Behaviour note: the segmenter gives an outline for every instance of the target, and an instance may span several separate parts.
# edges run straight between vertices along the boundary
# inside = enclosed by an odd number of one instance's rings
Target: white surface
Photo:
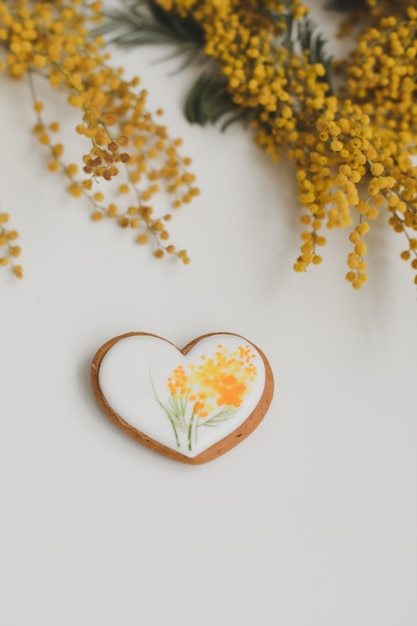
[[[112,224],[90,222],[83,201],[69,199],[58,176],[45,171],[46,158],[28,130],[33,122],[25,84],[1,81],[0,134],[2,138],[1,201],[20,232],[26,278],[19,284],[1,272],[1,394],[0,481],[1,495],[0,622],[6,626],[140,625],[147,626],[415,626],[417,622],[417,436],[416,385],[417,305],[412,273],[398,257],[404,243],[381,222],[370,233],[370,283],[358,294],[345,281],[346,233],[330,233],[324,264],[302,275],[293,274],[292,263],[297,254],[299,225],[293,178],[287,165],[274,166],[236,125],[223,137],[216,129],[191,127],[182,119],[179,103],[192,79],[192,71],[167,78],[176,63],[150,65],[161,53],[153,49],[116,57],[141,76],[155,107],[163,105],[171,132],[186,139],[184,151],[192,156],[202,194],[194,204],[178,212],[171,230],[174,243],[187,247],[194,262],[189,266],[156,260]],[[130,331],[154,332],[181,346],[203,333],[221,330],[239,333],[261,347],[269,357],[276,379],[276,394],[270,412],[255,433],[227,455],[199,468],[175,464],[141,447],[110,424],[95,403],[89,386],[89,365],[94,352],[106,339]]]

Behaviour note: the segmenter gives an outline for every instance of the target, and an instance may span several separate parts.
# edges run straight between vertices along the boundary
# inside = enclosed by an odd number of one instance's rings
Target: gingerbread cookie
[[[229,333],[216,333],[205,335],[194,340],[181,350],[165,339],[148,333],[128,333],[107,341],[97,352],[91,365],[91,380],[95,397],[106,415],[122,430],[143,445],[167,457],[188,464],[200,464],[211,460],[228,451],[249,435],[262,420],[271,402],[274,384],[271,368],[264,354],[252,343],[240,336]]]

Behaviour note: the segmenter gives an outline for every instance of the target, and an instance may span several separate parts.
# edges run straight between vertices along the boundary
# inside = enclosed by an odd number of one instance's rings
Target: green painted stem
[[[188,430],[188,447],[189,451],[192,451],[192,440],[193,426],[195,415],[195,413],[194,410],[191,416],[189,425]]]
[[[177,430],[175,425],[173,421],[169,416],[167,412],[168,418],[172,426],[174,432],[176,443],[178,448],[180,448],[180,444]]]
[[[167,408],[160,400],[156,392],[156,391],[152,377],[151,372],[150,373],[150,378],[151,384],[154,394],[155,399],[161,408],[163,409],[167,416],[170,422],[173,429],[176,442],[178,448],[180,448],[180,444],[177,430],[173,420],[172,419]]]

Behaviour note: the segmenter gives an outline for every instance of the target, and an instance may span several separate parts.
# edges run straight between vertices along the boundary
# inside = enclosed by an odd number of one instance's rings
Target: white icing
[[[201,340],[185,355],[167,341],[147,335],[135,335],[121,339],[110,348],[102,359],[99,371],[99,382],[101,390],[108,404],[123,420],[147,436],[189,457],[194,457],[225,437],[242,424],[254,410],[263,394],[265,383],[265,368],[263,360],[256,348],[246,340],[235,335],[217,334]],[[184,411],[178,411],[179,399],[177,403],[177,413],[182,415],[174,428],[164,407],[172,410],[174,398],[168,386],[168,380],[172,375],[173,370],[180,365],[188,376],[194,364],[198,371],[193,379],[188,378],[182,398]],[[239,347],[250,351],[243,360],[243,367],[230,363],[230,358],[239,354]],[[209,366],[214,364],[219,365],[219,351],[226,363],[222,370]],[[207,393],[205,398],[194,398],[195,392],[200,390]],[[224,391],[215,391],[221,378]],[[204,416],[195,415],[191,418],[195,406]],[[207,367],[212,372],[213,376],[207,375]],[[204,379],[205,385],[204,389],[199,385]],[[214,362],[206,364],[211,357]],[[204,408],[195,403],[205,404]],[[240,356],[236,362],[242,363]],[[233,406],[225,402],[235,402]]]

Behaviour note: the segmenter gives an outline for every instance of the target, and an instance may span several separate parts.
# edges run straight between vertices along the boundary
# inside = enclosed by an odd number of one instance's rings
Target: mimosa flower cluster
[[[327,242],[323,229],[346,228],[352,248],[348,256],[346,278],[354,288],[360,288],[368,279],[366,258],[367,246],[366,237],[376,219],[385,220],[394,231],[404,235],[405,247],[401,255],[417,271],[417,170],[411,158],[417,151],[417,2],[365,0],[361,8],[357,43],[350,58],[331,66],[321,58],[322,43],[312,31],[307,18],[308,8],[298,0],[249,0],[243,3],[237,0],[155,0],[157,5],[166,11],[197,22],[204,33],[204,54],[215,61],[219,72],[227,83],[227,90],[237,110],[245,113],[255,131],[256,142],[276,161],[287,157],[294,163],[302,212],[300,219],[302,225],[300,253],[293,266],[298,273],[322,261],[321,247]],[[342,78],[343,89],[336,93],[332,88],[332,75],[337,69]]]
[[[35,118],[34,132],[49,156],[48,167],[51,172],[58,172],[66,178],[69,192],[75,197],[86,198],[94,222],[108,217],[123,228],[132,229],[136,241],[141,244],[151,242],[155,256],[159,258],[167,253],[179,257],[186,265],[189,261],[186,250],[178,250],[169,240],[167,225],[174,209],[192,200],[200,191],[194,185],[195,176],[187,170],[191,159],[181,157],[178,150],[182,140],[170,138],[166,127],[159,122],[162,110],[151,113],[146,106],[147,91],[139,89],[139,78],[125,79],[121,69],[115,69],[108,64],[109,57],[103,50],[103,39],[89,37],[89,31],[100,17],[101,3],[76,0],[56,0],[52,2],[37,2],[30,0],[0,0],[0,45],[5,49],[1,64],[4,93],[10,78],[27,80]],[[36,89],[37,82],[43,79],[53,88],[66,92],[68,105],[79,111],[79,122],[74,130],[85,143],[85,149],[78,161],[66,160],[66,148],[59,139],[60,123],[65,121],[65,111],[61,120],[47,119],[47,104],[39,99]],[[15,274],[22,277],[22,268],[15,265],[14,261],[21,249],[13,243],[17,236],[16,231],[6,229],[8,214],[0,214],[0,265],[12,264]],[[156,215],[153,206],[153,197],[160,192],[166,192],[171,198],[165,214]]]

